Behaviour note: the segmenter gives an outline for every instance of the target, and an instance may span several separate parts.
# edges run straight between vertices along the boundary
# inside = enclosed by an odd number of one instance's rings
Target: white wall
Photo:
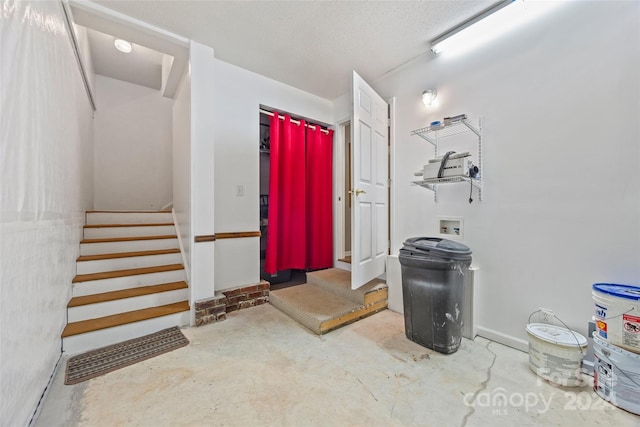
[[[214,218],[215,193],[214,188],[214,174],[215,162],[214,151],[215,131],[213,113],[216,94],[214,82],[217,78],[214,66],[214,51],[210,47],[191,41],[190,48],[191,120],[191,228],[193,237],[215,235]],[[195,242],[191,237],[191,305],[193,314],[193,302],[214,296],[214,275],[215,271],[214,256],[216,255],[215,242]]]
[[[176,92],[173,105],[173,195],[173,207],[174,219],[182,252],[185,270],[188,282],[190,282],[191,264],[191,244],[193,237],[191,230],[191,87],[189,70],[186,70]]]
[[[474,264],[480,267],[478,289],[478,322],[487,336],[507,335],[506,341],[516,345],[524,344],[527,316],[539,307],[551,307],[567,324],[583,333],[592,314],[591,284],[602,281],[640,285],[640,180],[637,173],[640,156],[639,100],[640,50],[640,5],[636,2],[569,2],[544,17],[458,58],[426,56],[374,85],[383,96],[396,96],[397,105],[394,190],[397,198],[395,232],[392,249],[395,254],[408,236],[435,235],[437,215],[464,216],[465,241],[473,250]],[[414,171],[434,155],[431,146],[409,132],[448,115],[463,113],[484,119],[484,201],[467,203],[469,186],[460,184],[443,188],[437,205],[430,191],[409,185]],[[437,87],[439,105],[427,111],[420,101],[421,91]]]
[[[259,105],[264,105],[329,124],[333,123],[332,102],[291,87],[216,59],[214,84],[215,102],[211,117],[214,121],[215,153],[215,229],[216,233],[225,232],[259,231]],[[216,291],[259,281],[259,238],[222,239],[216,242],[215,279]],[[235,196],[238,184],[244,186],[244,197]]]
[[[95,208],[107,210],[158,210],[172,201],[172,99],[163,97],[160,91],[100,75],[97,75],[95,81],[97,110],[95,114]]]
[[[2,29],[0,95],[1,102],[0,175],[0,323],[0,426],[27,426],[61,353],[61,333],[66,323],[66,305],[70,297],[84,218],[83,211],[91,208],[91,196],[82,185],[92,179],[92,113],[71,47],[60,2],[10,2],[11,7],[3,8]]]

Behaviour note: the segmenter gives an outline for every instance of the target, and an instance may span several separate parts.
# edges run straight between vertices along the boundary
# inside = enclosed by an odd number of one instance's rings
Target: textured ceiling
[[[355,70],[366,80],[373,81],[408,61],[428,51],[430,40],[491,5],[496,0],[402,1],[199,1],[188,0],[166,1],[142,1],[100,0],[95,2],[106,7],[212,47],[217,58],[325,98],[333,99],[349,91],[351,70]]]

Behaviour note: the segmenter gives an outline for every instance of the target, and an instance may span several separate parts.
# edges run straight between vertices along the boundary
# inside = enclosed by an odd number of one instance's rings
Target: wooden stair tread
[[[177,247],[172,249],[152,250],[144,251],[129,252],[117,253],[101,254],[93,255],[84,255],[77,258],[78,263],[79,262],[121,258],[136,257],[140,256],[159,255],[167,254],[180,253],[180,251]]]
[[[71,281],[74,283],[122,277],[161,272],[172,271],[184,269],[183,264],[172,264],[170,265],[157,266],[123,270],[95,273],[78,275]]]
[[[124,227],[122,228],[131,227],[149,227],[168,226],[172,226],[175,224],[171,223],[138,223],[116,224],[94,224],[84,225],[84,228],[111,228]]]
[[[78,322],[68,323],[62,334],[62,338],[94,331],[141,321],[190,310],[188,300],[176,303],[138,310]]]
[[[169,210],[151,211],[139,210],[128,211],[126,210],[91,210],[85,212],[88,213],[139,213],[173,213],[171,212],[173,211]]]
[[[88,239],[84,239],[80,241],[81,244],[94,243],[124,242],[127,241],[150,240],[175,239],[178,235],[159,235],[157,236],[140,236],[128,237],[106,238]]]
[[[188,288],[187,282],[182,281],[174,282],[128,289],[108,292],[90,295],[73,297],[68,304],[67,308],[82,306],[97,303],[105,302],[134,297],[175,290]]]

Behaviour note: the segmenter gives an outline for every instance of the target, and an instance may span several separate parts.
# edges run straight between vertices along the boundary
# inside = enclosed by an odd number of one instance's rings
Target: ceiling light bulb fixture
[[[117,39],[114,41],[114,45],[117,50],[123,53],[129,53],[132,51],[132,47],[131,43],[125,40],[121,39]]]
[[[437,90],[433,89],[429,89],[431,90],[427,90],[423,91],[422,96],[422,100],[424,105],[427,106],[431,106],[433,102],[437,96]]]

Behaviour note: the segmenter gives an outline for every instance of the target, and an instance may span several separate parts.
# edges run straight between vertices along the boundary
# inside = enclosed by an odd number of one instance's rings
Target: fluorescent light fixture
[[[425,106],[431,106],[433,102],[437,96],[437,90],[433,89],[429,89],[431,90],[425,90],[422,94],[422,100]]]
[[[132,51],[132,47],[131,43],[125,40],[121,39],[117,39],[114,41],[114,45],[117,50],[123,53],[129,53]]]
[[[502,0],[431,41],[431,50],[436,54],[443,52],[451,52],[460,53],[468,51],[513,29],[545,13],[563,2],[557,1],[531,0]]]

